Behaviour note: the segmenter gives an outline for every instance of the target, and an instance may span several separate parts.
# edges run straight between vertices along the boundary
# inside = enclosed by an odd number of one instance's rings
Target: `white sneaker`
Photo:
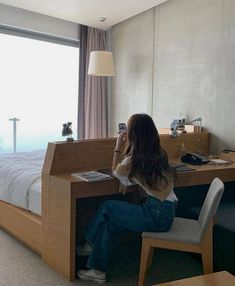
[[[83,280],[88,280],[96,282],[100,284],[102,284],[106,282],[106,273],[99,271],[98,271],[94,269],[89,269],[91,270],[79,270],[77,273],[79,278]]]
[[[92,247],[87,243],[89,242],[87,242],[82,245],[76,247],[76,253],[80,256],[88,256],[90,255],[92,251]]]

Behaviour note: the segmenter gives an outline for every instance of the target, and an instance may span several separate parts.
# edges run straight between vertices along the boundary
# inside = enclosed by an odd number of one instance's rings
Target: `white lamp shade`
[[[113,76],[115,75],[114,70],[113,57],[112,52],[104,51],[92,51],[90,55],[88,71],[88,74],[94,76]]]

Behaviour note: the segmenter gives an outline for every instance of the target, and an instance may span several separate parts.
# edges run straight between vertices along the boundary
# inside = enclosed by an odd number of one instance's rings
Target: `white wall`
[[[117,76],[114,78],[112,100],[111,135],[115,135],[114,131],[118,122],[126,120],[130,114],[142,111],[152,115],[158,127],[168,127],[173,119],[177,117],[178,111],[188,115],[189,120],[199,116],[203,118],[202,124],[212,133],[212,151],[220,151],[224,146],[235,147],[235,137],[234,133],[235,119],[234,113],[235,105],[235,1],[227,0],[170,0],[165,3],[132,18],[114,27],[112,35]]]
[[[78,42],[79,38],[79,24],[74,23],[66,21],[52,17],[29,11],[22,9],[17,8],[6,5],[0,3],[0,27],[13,28],[13,29],[31,32],[38,32],[38,33],[54,37],[68,40]]]

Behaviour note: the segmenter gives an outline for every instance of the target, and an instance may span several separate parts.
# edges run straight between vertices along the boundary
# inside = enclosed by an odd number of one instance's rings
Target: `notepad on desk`
[[[176,171],[177,173],[180,172],[187,172],[194,171],[197,169],[189,167],[186,165],[184,166],[182,166],[176,167]]]
[[[183,163],[170,163],[170,164],[174,169],[175,167],[175,169],[177,173],[180,172],[185,172],[194,171],[197,169],[188,166],[187,164]]]
[[[72,173],[71,175],[81,180],[88,182],[92,182],[104,180],[111,178],[111,176],[107,174],[102,173],[95,171],[89,171],[87,172],[80,172]]]
[[[107,174],[112,177],[113,177],[113,174],[112,169],[108,168],[103,168],[101,169],[97,169],[98,172],[102,173]]]
[[[170,166],[174,168],[180,168],[178,167],[186,166],[186,164],[181,162],[170,162]]]

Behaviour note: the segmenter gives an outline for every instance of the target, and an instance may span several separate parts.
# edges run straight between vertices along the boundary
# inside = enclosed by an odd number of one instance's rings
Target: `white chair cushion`
[[[144,232],[142,233],[142,237],[154,238],[163,240],[176,241],[184,242],[189,243],[196,244],[200,243],[199,239],[200,229],[198,222],[198,221],[190,219],[175,217],[174,221],[170,230],[166,232]]]

